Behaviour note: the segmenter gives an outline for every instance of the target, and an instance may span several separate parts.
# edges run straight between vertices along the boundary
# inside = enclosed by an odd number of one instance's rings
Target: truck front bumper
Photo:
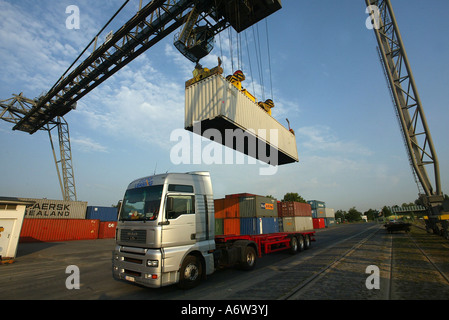
[[[115,279],[123,280],[153,288],[158,288],[164,285],[161,272],[162,268],[162,255],[160,250],[120,246],[117,245],[113,253],[112,272]]]

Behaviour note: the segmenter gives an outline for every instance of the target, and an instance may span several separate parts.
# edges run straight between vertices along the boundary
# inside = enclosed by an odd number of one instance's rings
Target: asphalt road
[[[317,230],[316,240],[309,249],[293,256],[285,252],[274,253],[259,259],[255,270],[249,272],[233,269],[218,270],[198,287],[187,291],[181,290],[174,286],[157,289],[146,288],[113,279],[111,273],[111,261],[114,239],[45,243],[19,244],[18,253],[15,263],[8,265],[0,265],[0,299],[74,300],[81,299],[95,300],[100,299],[110,300],[114,299],[185,300],[272,300],[277,299],[287,292],[298,281],[298,277],[305,277],[314,272],[314,265],[303,261],[314,261],[322,254],[322,259],[326,254],[326,261],[334,259],[326,250],[347,239],[363,233],[370,228],[380,228],[373,224],[349,224],[326,229]],[[73,275],[79,271],[80,280],[79,288],[74,287]],[[298,269],[305,273],[298,275]],[[316,269],[323,266],[315,265]],[[290,273],[293,269],[297,273]],[[300,265],[305,268],[295,267]]]

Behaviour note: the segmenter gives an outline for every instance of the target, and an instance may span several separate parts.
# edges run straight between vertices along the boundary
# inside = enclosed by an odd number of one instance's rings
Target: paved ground
[[[16,262],[10,265],[0,265],[0,299],[76,300],[80,299],[103,300],[129,299],[136,300],[147,299],[151,300],[232,301],[291,299],[298,300],[382,300],[386,299],[407,300],[411,299],[422,300],[449,299],[449,285],[418,250],[405,233],[388,234],[381,225],[370,224],[346,225],[317,231],[316,241],[310,249],[293,256],[282,252],[273,254],[260,259],[255,270],[249,272],[233,269],[219,270],[196,288],[186,291],[179,290],[176,286],[158,289],[148,289],[112,279],[111,270],[111,261],[114,239],[48,243],[20,244]],[[412,232],[413,238],[443,272],[449,275],[449,242],[439,237],[426,234],[423,230],[414,228]],[[380,289],[369,290],[366,286],[367,275],[366,268],[371,265],[379,267],[380,275]],[[80,271],[80,288],[69,290],[65,284],[70,281],[71,272],[66,273],[66,267],[76,265]]]

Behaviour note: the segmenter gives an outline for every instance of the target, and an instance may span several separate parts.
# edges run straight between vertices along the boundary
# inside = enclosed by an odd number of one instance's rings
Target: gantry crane
[[[448,204],[444,202],[443,194],[441,187],[439,165],[438,159],[415,81],[390,0],[365,0],[372,20],[373,28],[377,39],[379,56],[383,67],[403,136],[408,156],[419,190],[421,202],[428,210],[427,228],[448,238],[448,217],[445,212],[449,214]],[[434,185],[426,168],[432,168]]]
[[[61,77],[51,89],[40,98],[32,100],[26,98],[21,94],[7,100],[0,101],[0,119],[14,123],[13,130],[19,130],[32,134],[40,130],[50,131],[58,127],[58,132],[61,160],[57,160],[53,149],[56,164],[62,166],[63,178],[60,182],[65,200],[76,199],[76,195],[67,122],[62,117],[76,107],[76,102],[92,90],[141,54],[177,29],[183,27],[175,37],[174,46],[189,60],[197,62],[212,50],[214,36],[231,26],[238,32],[242,31],[273,13],[281,8],[281,0],[153,0],[144,6],[140,0],[139,12],[96,49],[96,38],[95,47],[89,57]],[[374,29],[378,44],[379,53],[396,110],[411,165],[422,194],[423,203],[429,210],[428,228],[448,236],[448,221],[441,218],[443,213],[448,210],[448,203],[443,203],[438,160],[408,59],[390,1],[391,0],[365,0],[372,16]],[[431,183],[426,167],[433,167],[435,185]]]
[[[64,200],[76,200],[76,194],[67,122],[63,118],[65,114],[76,108],[76,102],[141,54],[180,27],[185,25],[174,45],[189,59],[196,62],[210,52],[214,36],[231,26],[238,32],[242,31],[273,13],[281,8],[281,0],[153,0],[143,7],[141,0],[138,12],[106,41],[93,51],[88,58],[62,76],[48,92],[37,99],[29,99],[20,94],[10,99],[0,101],[0,118],[14,124],[13,129],[33,134],[39,130],[45,130],[49,132],[54,128],[58,128],[61,159],[57,161],[55,151],[54,154],[59,178],[60,176],[59,164],[61,167],[63,181],[60,180]]]

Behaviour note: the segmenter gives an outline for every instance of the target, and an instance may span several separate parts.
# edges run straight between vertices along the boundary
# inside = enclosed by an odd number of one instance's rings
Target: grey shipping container
[[[103,222],[106,222],[117,221],[118,213],[117,208],[113,207],[88,206],[87,208],[86,215],[86,219],[92,219],[99,220]]]
[[[325,208],[322,210],[318,210],[318,217],[321,218],[335,218],[335,210],[332,208]],[[322,211],[324,212],[321,212]]]
[[[19,198],[20,200],[25,201],[34,201],[34,204],[28,205],[25,211],[25,218],[52,219],[85,219],[86,217],[87,202],[77,201],[65,201],[61,200],[41,199],[23,198]]]
[[[283,232],[297,232],[302,231],[313,230],[313,221],[312,217],[283,217]]]
[[[244,197],[240,198],[240,217],[278,217],[277,202],[276,200],[271,198],[259,196],[254,196],[252,197]]]

